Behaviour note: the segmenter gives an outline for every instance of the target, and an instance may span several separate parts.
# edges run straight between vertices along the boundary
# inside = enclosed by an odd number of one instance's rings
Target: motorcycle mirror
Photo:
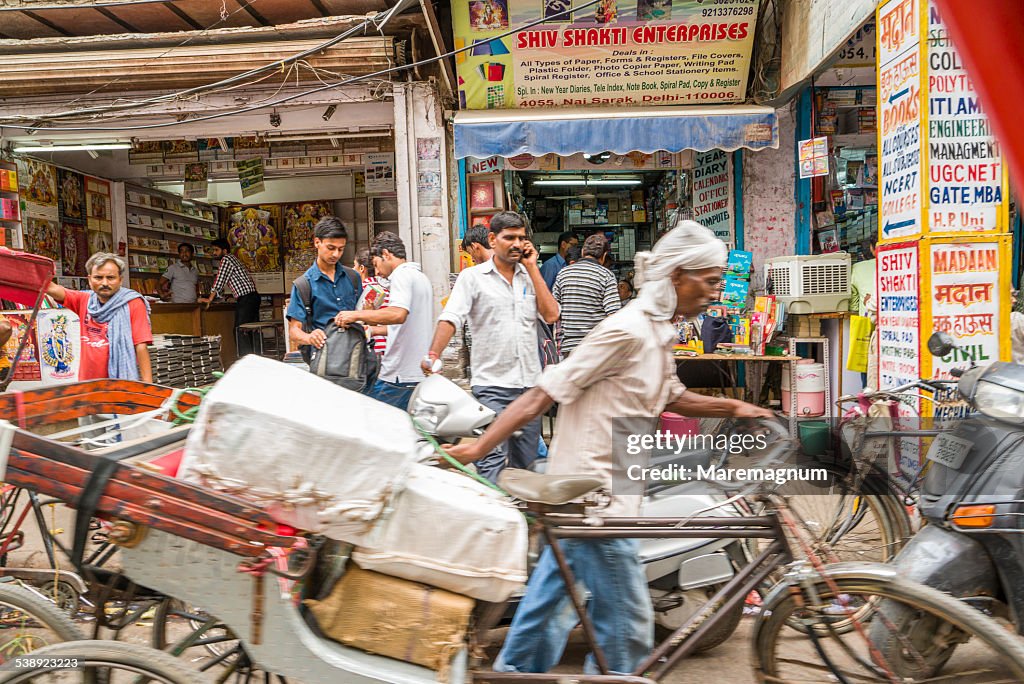
[[[954,339],[949,334],[942,332],[935,332],[928,338],[927,347],[929,351],[933,356],[942,357],[948,356],[956,346]]]

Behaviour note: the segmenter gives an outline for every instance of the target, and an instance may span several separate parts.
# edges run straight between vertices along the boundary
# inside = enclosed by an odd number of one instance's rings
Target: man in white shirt
[[[388,305],[378,310],[340,311],[335,318],[336,325],[343,327],[352,322],[360,322],[370,326],[387,326],[387,346],[376,382],[367,395],[396,407],[405,410],[415,387],[425,377],[419,364],[429,348],[433,319],[433,292],[429,280],[422,272],[420,265],[406,260],[406,249],[400,238],[391,231],[378,234],[371,245],[370,251],[376,275],[388,279],[390,287]]]
[[[194,249],[189,243],[181,243],[178,247],[179,260],[169,266],[161,278],[160,283],[161,295],[165,298],[169,296],[172,303],[196,303],[198,296],[197,288],[199,275],[194,262]]]
[[[541,371],[538,344],[538,317],[551,324],[559,317],[559,307],[546,285],[537,263],[537,251],[528,239],[525,219],[517,213],[505,211],[494,215],[491,220],[489,240],[493,253],[491,260],[461,271],[438,323],[428,356],[422,363],[425,369],[438,358],[456,330],[467,322],[473,343],[471,349],[471,389],[477,400],[499,413],[537,383]],[[536,460],[540,433],[540,417],[523,426],[519,434],[499,444],[486,456],[476,463],[477,471],[494,482],[505,467],[526,468]]]
[[[656,243],[651,251],[636,254],[639,300],[600,322],[566,361],[547,367],[536,386],[511,405],[477,441],[446,448],[449,454],[465,464],[487,458],[489,450],[557,402],[561,405],[547,470],[549,474],[587,474],[601,478],[612,495],[607,507],[592,512],[605,517],[635,517],[640,513],[641,494],[618,494],[612,486],[613,476],[623,477],[624,462],[613,453],[613,422],[625,420],[645,422],[653,429],[662,410],[692,417],[711,416],[746,418],[769,418],[772,412],[732,399],[700,396],[686,390],[677,377],[671,347],[675,334],[672,319],[700,314],[716,297],[728,249],[706,228],[692,221],[683,221]],[[576,578],[585,585],[591,597],[587,610],[593,620],[597,640],[613,673],[632,673],[650,653],[653,637],[653,615],[644,567],[639,560],[636,539],[564,539],[560,544]],[[502,672],[547,672],[558,663],[575,621],[562,618],[572,608],[551,549],[546,547],[534,570],[493,669]],[[597,672],[590,656],[585,671]]]

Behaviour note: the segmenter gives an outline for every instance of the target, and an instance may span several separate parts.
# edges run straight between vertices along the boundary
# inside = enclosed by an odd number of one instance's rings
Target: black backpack
[[[375,382],[379,371],[379,358],[366,338],[364,326],[354,323],[343,329],[338,327],[332,320],[325,329],[326,342],[320,350],[310,345],[303,345],[299,349],[311,372],[347,389],[362,392]],[[304,274],[293,281],[306,314],[302,329],[308,333],[313,330],[312,287]],[[357,291],[361,291],[359,274],[352,269],[342,267]]]
[[[709,354],[714,353],[719,344],[726,343],[731,343],[733,339],[732,331],[726,319],[722,317],[705,316],[700,333],[700,338],[703,343],[703,350],[705,354]]]

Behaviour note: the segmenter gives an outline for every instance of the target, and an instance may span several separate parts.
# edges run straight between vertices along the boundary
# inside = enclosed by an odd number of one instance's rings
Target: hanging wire
[[[437,56],[373,72],[362,76],[352,77],[339,82],[318,87],[282,98],[274,102],[249,106],[229,111],[192,118],[152,124],[113,126],[46,126],[5,123],[0,119],[0,129],[5,127],[29,131],[75,132],[135,131],[166,128],[183,124],[191,124],[228,117],[277,106],[331,89],[369,80],[379,80],[379,77],[424,66],[474,49],[476,45],[469,45]],[[589,0],[583,4],[569,9],[555,15],[538,19],[490,38],[491,41],[498,40],[561,16],[596,5],[604,0]]]

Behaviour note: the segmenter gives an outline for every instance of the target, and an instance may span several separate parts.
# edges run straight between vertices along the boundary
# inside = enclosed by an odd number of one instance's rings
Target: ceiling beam
[[[427,23],[427,29],[437,56],[444,55],[447,51],[437,17],[434,11],[431,0],[419,0],[422,11]],[[451,58],[445,58],[438,61],[444,77],[444,81],[450,94],[454,97],[458,91],[455,74],[452,70]],[[414,59],[419,58],[414,55]]]
[[[169,2],[162,5],[177,16],[194,30],[204,30],[204,27],[188,14],[174,3],[173,2]]]
[[[52,30],[65,37],[70,37],[75,35],[58,26],[52,22],[40,16],[35,12],[28,10],[23,10],[22,14],[34,20]]]
[[[269,26],[270,24],[252,5],[251,0],[237,0],[242,8],[261,26]]]
[[[322,17],[331,16],[331,12],[324,6],[321,0],[310,0],[311,3],[317,11],[321,13]]]
[[[104,7],[99,6],[92,8],[114,23],[128,31],[134,33],[139,33],[139,30],[134,26],[123,20],[110,10]]]

